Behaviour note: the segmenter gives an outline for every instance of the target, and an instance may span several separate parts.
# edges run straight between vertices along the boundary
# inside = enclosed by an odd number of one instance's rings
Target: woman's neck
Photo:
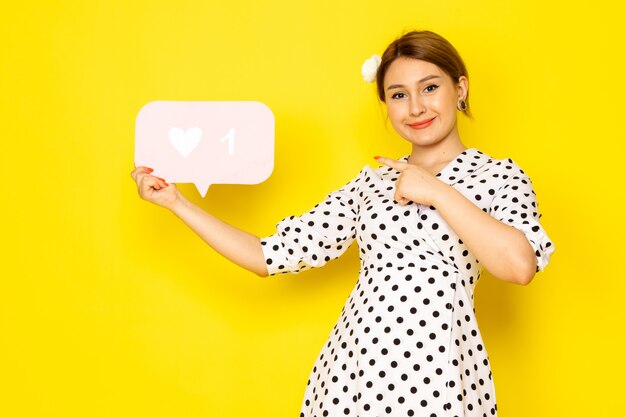
[[[413,164],[435,173],[439,171],[439,167],[444,166],[468,148],[459,140],[447,141],[441,141],[436,144],[428,146],[421,146],[413,144],[411,154],[408,159],[408,163]]]

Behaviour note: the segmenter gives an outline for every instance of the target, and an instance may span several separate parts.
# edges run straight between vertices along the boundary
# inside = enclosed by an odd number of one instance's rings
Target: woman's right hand
[[[171,210],[177,201],[183,198],[180,192],[174,184],[169,184],[162,178],[151,175],[153,169],[142,166],[138,166],[131,172],[131,176],[136,183],[140,197],[145,200],[160,206]]]

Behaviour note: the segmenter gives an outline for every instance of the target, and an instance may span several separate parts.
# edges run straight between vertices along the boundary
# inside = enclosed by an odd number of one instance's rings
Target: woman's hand
[[[377,161],[400,172],[396,182],[394,198],[399,204],[406,205],[410,201],[424,205],[435,205],[437,197],[442,192],[442,187],[448,185],[426,170],[418,166],[405,162],[383,157],[374,157]]]
[[[174,184],[169,184],[162,178],[151,175],[153,169],[142,166],[138,166],[131,172],[131,176],[137,185],[139,195],[143,199],[160,206],[171,210],[176,202],[182,199],[182,195]]]

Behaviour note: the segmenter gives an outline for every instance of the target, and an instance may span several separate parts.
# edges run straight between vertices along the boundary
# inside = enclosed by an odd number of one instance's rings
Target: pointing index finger
[[[375,159],[382,164],[390,167],[396,169],[396,170],[401,172],[405,170],[407,165],[407,163],[403,161],[400,161],[384,157],[378,156],[375,157]]]

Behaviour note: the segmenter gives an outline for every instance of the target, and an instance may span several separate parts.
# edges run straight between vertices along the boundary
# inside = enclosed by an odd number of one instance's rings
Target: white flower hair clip
[[[363,64],[361,70],[362,75],[364,80],[369,83],[373,82],[376,78],[377,70],[380,65],[381,61],[381,57],[374,53],[371,58],[367,59]]]

